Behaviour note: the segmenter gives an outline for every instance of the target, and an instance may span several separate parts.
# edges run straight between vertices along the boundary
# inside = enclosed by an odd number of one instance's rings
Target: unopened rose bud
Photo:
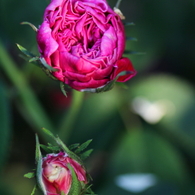
[[[48,135],[55,141],[57,145],[53,145],[48,142],[48,146],[40,144],[37,134],[36,136],[36,146],[35,157],[37,166],[35,170],[37,172],[31,172],[23,175],[28,178],[32,178],[36,175],[37,184],[30,195],[33,195],[38,186],[40,188],[44,195],[81,195],[94,194],[94,192],[92,191],[90,182],[91,178],[89,174],[86,171],[83,164],[83,160],[90,155],[93,150],[91,149],[84,151],[91,142],[93,140],[89,140],[81,144],[74,144],[70,146],[71,150],[66,146],[58,136],[54,136],[49,130],[43,128],[43,131]],[[47,154],[45,157],[42,156],[41,147]]]
[[[68,154],[64,152],[59,152],[61,153],[53,154],[49,154],[45,157],[42,160],[42,169],[41,174],[42,172],[42,180],[44,188],[47,194],[48,195],[59,195],[63,194],[68,195],[72,195],[71,190],[74,191],[75,189],[70,189],[74,187],[74,183],[76,182],[80,184],[80,189],[76,189],[81,192],[82,188],[82,186],[84,186],[88,183],[86,175],[86,172],[82,165],[81,165],[76,161],[68,156]],[[77,181],[75,181],[75,179],[73,175],[75,175]],[[79,192],[78,195],[80,194]]]
[[[97,91],[93,89],[103,88],[113,81],[124,82],[133,77],[136,73],[131,62],[128,58],[122,57],[125,49],[125,32],[124,27],[121,21],[124,17],[119,9],[115,10],[111,9],[105,0],[52,0],[51,2],[45,10],[43,22],[40,26],[37,32],[37,40],[40,54],[42,59],[51,67],[58,70],[52,73],[52,75],[59,80],[77,90],[82,91]],[[121,72],[127,72],[123,77],[119,76]]]

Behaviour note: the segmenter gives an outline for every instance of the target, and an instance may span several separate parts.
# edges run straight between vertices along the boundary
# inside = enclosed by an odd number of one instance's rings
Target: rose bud
[[[125,47],[125,34],[124,27],[120,18],[109,6],[105,0],[52,0],[45,10],[43,22],[40,26],[37,32],[37,39],[39,51],[43,60],[51,67],[58,70],[52,73],[52,75],[59,80],[77,90],[82,91],[92,91],[96,92],[96,89],[104,88],[107,85],[112,81],[124,82],[133,77],[136,73],[129,58],[122,57]]]
[[[67,153],[63,152],[61,152],[57,154],[49,154],[45,157],[42,160],[42,181],[46,194],[47,195],[62,195],[62,194],[66,195],[70,195],[74,193],[71,193],[76,189],[73,189],[74,184],[79,182],[80,186],[79,192],[78,195],[81,193],[82,188],[81,186],[85,186],[87,183],[86,171],[84,169],[78,162],[69,157]],[[77,182],[76,180],[75,182],[74,174],[76,177]],[[78,185],[76,184],[77,188],[78,188]]]

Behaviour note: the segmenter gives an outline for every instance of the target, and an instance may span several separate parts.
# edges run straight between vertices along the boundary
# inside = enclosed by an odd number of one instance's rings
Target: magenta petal
[[[107,66],[106,68],[102,69],[98,69],[95,71],[94,72],[93,77],[95,80],[99,80],[107,78],[110,78],[110,75],[113,69],[113,67],[111,66]]]
[[[48,12],[53,11],[57,10],[55,9],[62,6],[64,0],[51,0],[50,4],[48,5],[45,11],[45,13],[44,17],[46,17],[48,13]]]
[[[85,89],[91,89],[89,88],[95,89],[101,87],[103,87],[107,82],[108,84],[109,79],[95,80],[91,79],[90,81],[85,83],[76,81],[70,82],[72,81],[69,81],[69,85],[73,88],[79,91],[81,91]]]
[[[125,71],[130,72],[127,75],[121,76],[116,80],[119,82],[125,82],[131,78],[136,75],[136,73],[135,69],[134,69],[131,61],[127,58],[123,58],[117,61],[117,66],[115,70],[113,75],[113,79],[116,78],[117,75],[122,72]]]
[[[77,80],[81,82],[89,82],[91,78],[90,74],[88,75],[82,74],[71,72],[66,71],[64,74],[64,75],[66,79],[64,80]]]
[[[68,71],[82,74],[86,74],[92,72],[97,69],[95,64],[91,63],[90,61],[86,60],[81,57],[80,58],[71,54],[67,52],[61,52],[60,55],[60,60],[62,69]]]
[[[113,27],[110,26],[110,27],[104,34],[102,38],[101,47],[101,55],[105,56],[112,55],[113,51],[116,47],[116,40],[117,42],[116,34]]]
[[[64,152],[60,152],[57,154],[49,154],[45,157],[43,158],[42,169],[42,175],[43,183],[45,187],[47,194],[48,195],[56,195],[61,194],[62,191],[64,195],[65,194],[68,194],[70,190],[72,182],[72,170],[69,169],[69,166],[71,166],[77,176],[78,180],[84,182],[85,184],[89,181],[87,181],[86,172],[84,168],[77,162],[71,158]]]
[[[76,172],[78,179],[78,180],[83,181],[86,183],[87,182],[86,173],[82,166],[74,160],[70,158],[67,158],[67,162],[71,164],[70,165],[74,168],[75,173]]]
[[[38,30],[37,35],[37,39],[39,47],[39,50],[42,55],[46,58],[49,58],[51,55],[52,54],[57,50],[58,46],[58,44],[54,39],[51,34],[52,30],[50,29],[49,25],[45,20],[45,23],[44,21]]]
[[[106,0],[51,0],[51,2],[47,7],[44,14],[44,20],[37,33],[37,40],[41,57],[43,57],[47,63],[58,70],[58,71],[52,73],[57,79],[69,85],[76,90],[95,89],[103,86],[117,77],[117,81],[121,82],[125,82],[135,75],[135,71],[130,61],[122,57],[125,47],[125,32],[124,27],[120,18],[109,6]],[[129,71],[127,75],[116,77],[119,73],[125,71]]]
[[[47,192],[47,195],[49,195],[53,193],[54,194],[56,194],[56,189],[51,182],[50,182],[46,179],[44,178],[46,177],[43,177],[43,181]]]

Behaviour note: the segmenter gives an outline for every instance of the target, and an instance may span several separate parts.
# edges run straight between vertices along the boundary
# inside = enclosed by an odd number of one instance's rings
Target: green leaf
[[[22,25],[27,25],[31,26],[34,31],[37,32],[37,28],[32,24],[29,22],[21,22]]]
[[[35,174],[34,172],[30,172],[26,174],[23,176],[30,179],[32,178],[36,175]]]
[[[88,147],[88,146],[92,141],[92,139],[89,140],[80,145],[77,150],[73,151],[76,153],[80,153],[81,152]]]

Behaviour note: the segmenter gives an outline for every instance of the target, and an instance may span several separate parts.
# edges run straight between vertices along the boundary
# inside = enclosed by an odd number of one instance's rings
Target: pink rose
[[[58,70],[52,73],[54,77],[75,89],[81,91],[92,89],[102,88],[111,81],[117,78],[117,82],[124,82],[133,77],[136,73],[132,65],[131,61],[127,58],[122,57],[125,47],[125,38],[124,27],[119,16],[110,8],[105,0],[52,0],[46,9],[44,15],[44,20],[37,32],[37,40],[40,53],[42,58],[44,58],[48,65]],[[118,74],[127,70],[127,74],[122,76],[117,77]]]
[[[76,161],[71,158],[64,152],[61,152],[57,154],[48,154],[44,159],[43,157],[42,170],[42,181],[47,193],[47,195],[55,195],[68,194],[71,188],[72,183],[73,179],[72,172],[70,168],[70,165],[77,177],[78,181],[83,182],[83,185],[87,183],[86,173],[83,167]]]

